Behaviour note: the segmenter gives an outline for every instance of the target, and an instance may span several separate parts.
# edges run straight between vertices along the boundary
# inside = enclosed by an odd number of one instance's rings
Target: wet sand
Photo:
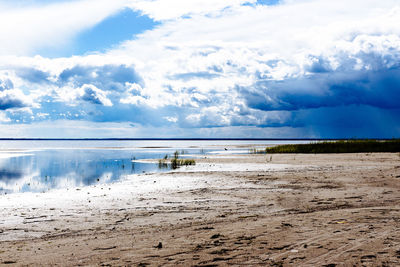
[[[400,266],[400,155],[387,153],[364,154],[303,155],[213,155],[196,161],[199,164],[168,173],[135,175],[119,183],[65,190],[59,190],[38,194],[29,193],[0,196],[0,265],[50,265],[69,266],[73,265],[118,266],[331,266]]]

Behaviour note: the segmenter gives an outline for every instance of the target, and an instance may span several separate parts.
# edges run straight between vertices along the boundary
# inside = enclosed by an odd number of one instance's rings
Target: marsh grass
[[[394,139],[390,140],[355,140],[333,141],[328,141],[318,142],[307,144],[296,144],[280,145],[273,147],[266,148],[263,153],[326,153],[358,153],[381,152],[400,152],[400,139]],[[261,153],[259,150],[257,153]]]
[[[180,155],[178,151],[175,151],[173,157],[171,158],[170,165],[172,169],[176,169],[180,167],[181,166],[185,166],[196,165],[196,163],[194,159],[180,159],[179,156]],[[169,164],[167,163],[168,155],[164,155],[166,156],[162,159],[159,159],[158,164],[160,169],[169,167]]]
[[[158,164],[159,169],[164,169],[168,168],[168,163],[164,160],[166,159],[159,159]]]
[[[181,166],[185,166],[194,165],[196,164],[194,159],[179,159],[179,152],[177,151],[175,151],[174,156],[171,160],[171,167],[172,169],[176,169],[180,167]]]
[[[175,169],[181,166],[185,166],[196,165],[195,160],[191,159],[175,159],[175,158],[171,160],[171,165],[172,169]]]

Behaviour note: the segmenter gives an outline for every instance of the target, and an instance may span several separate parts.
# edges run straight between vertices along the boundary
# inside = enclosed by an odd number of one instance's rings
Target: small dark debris
[[[98,248],[93,249],[95,250],[111,250],[117,248],[117,246],[113,246],[111,247],[107,247],[99,248],[101,247]]]
[[[202,265],[193,265],[193,267],[217,267],[220,265],[214,264],[206,264]]]
[[[336,264],[330,263],[332,264],[323,265],[323,267],[336,267]]]
[[[160,243],[156,246],[155,247],[155,248],[160,249],[162,249],[163,245],[162,246],[162,242],[158,242]]]
[[[369,259],[376,258],[376,256],[374,255],[365,255],[360,258],[362,259]]]
[[[285,245],[278,247],[273,247],[269,249],[271,250],[282,250],[290,247],[292,245]]]
[[[212,239],[216,239],[221,237],[221,235],[219,234],[215,234],[210,237]]]
[[[204,227],[196,229],[195,228],[196,231],[203,230],[214,230],[214,227]]]
[[[366,262],[376,259],[376,255],[365,255],[361,257],[361,262]]]
[[[10,264],[14,264],[18,262],[14,261],[8,260],[10,261],[5,261],[2,263],[7,265]]]
[[[233,259],[232,257],[229,258],[217,257],[212,260],[213,262],[220,261],[225,261]]]

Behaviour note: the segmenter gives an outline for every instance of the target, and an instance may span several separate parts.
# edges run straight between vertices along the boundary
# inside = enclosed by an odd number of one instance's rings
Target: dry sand
[[[400,266],[400,154],[369,154],[295,155],[218,155],[199,160],[197,165],[169,173],[136,175],[120,183],[65,190],[59,190],[38,194],[17,194],[0,196],[0,265],[51,265],[70,266],[74,265],[115,266],[333,266]]]

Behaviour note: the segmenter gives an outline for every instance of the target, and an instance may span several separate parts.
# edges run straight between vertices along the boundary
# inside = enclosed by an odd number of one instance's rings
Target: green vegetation
[[[171,160],[171,165],[172,169],[175,169],[181,166],[184,166],[195,165],[195,160],[191,159],[175,159],[175,158]]]
[[[335,141],[330,141],[318,142],[309,144],[287,145],[282,145],[274,147],[268,148],[264,151],[267,153],[358,153],[381,152],[400,152],[400,139],[394,139],[392,140],[387,140],[383,141],[375,140],[357,140]]]
[[[195,165],[195,160],[191,159],[179,159],[179,152],[177,151],[174,152],[174,156],[171,160],[171,167],[172,169],[176,169],[180,167],[180,166],[184,166]]]
[[[159,169],[161,169],[168,168],[168,164],[166,163],[165,159],[159,159],[158,164]]]
[[[196,163],[194,159],[180,159],[179,156],[179,152],[177,151],[175,151],[172,159],[171,160],[171,167],[172,169],[176,169],[182,166],[196,165]],[[159,163],[159,168],[166,168],[168,167],[168,163],[165,161],[168,159],[168,155],[164,155],[166,156],[164,158],[159,160],[158,165]]]
[[[273,147],[266,148],[265,150],[258,150],[254,149],[253,153],[358,153],[381,152],[400,152],[400,139],[393,139],[391,140],[386,140],[382,141],[378,140],[356,140],[334,141],[328,141],[318,142],[307,144],[298,144],[280,145]]]

